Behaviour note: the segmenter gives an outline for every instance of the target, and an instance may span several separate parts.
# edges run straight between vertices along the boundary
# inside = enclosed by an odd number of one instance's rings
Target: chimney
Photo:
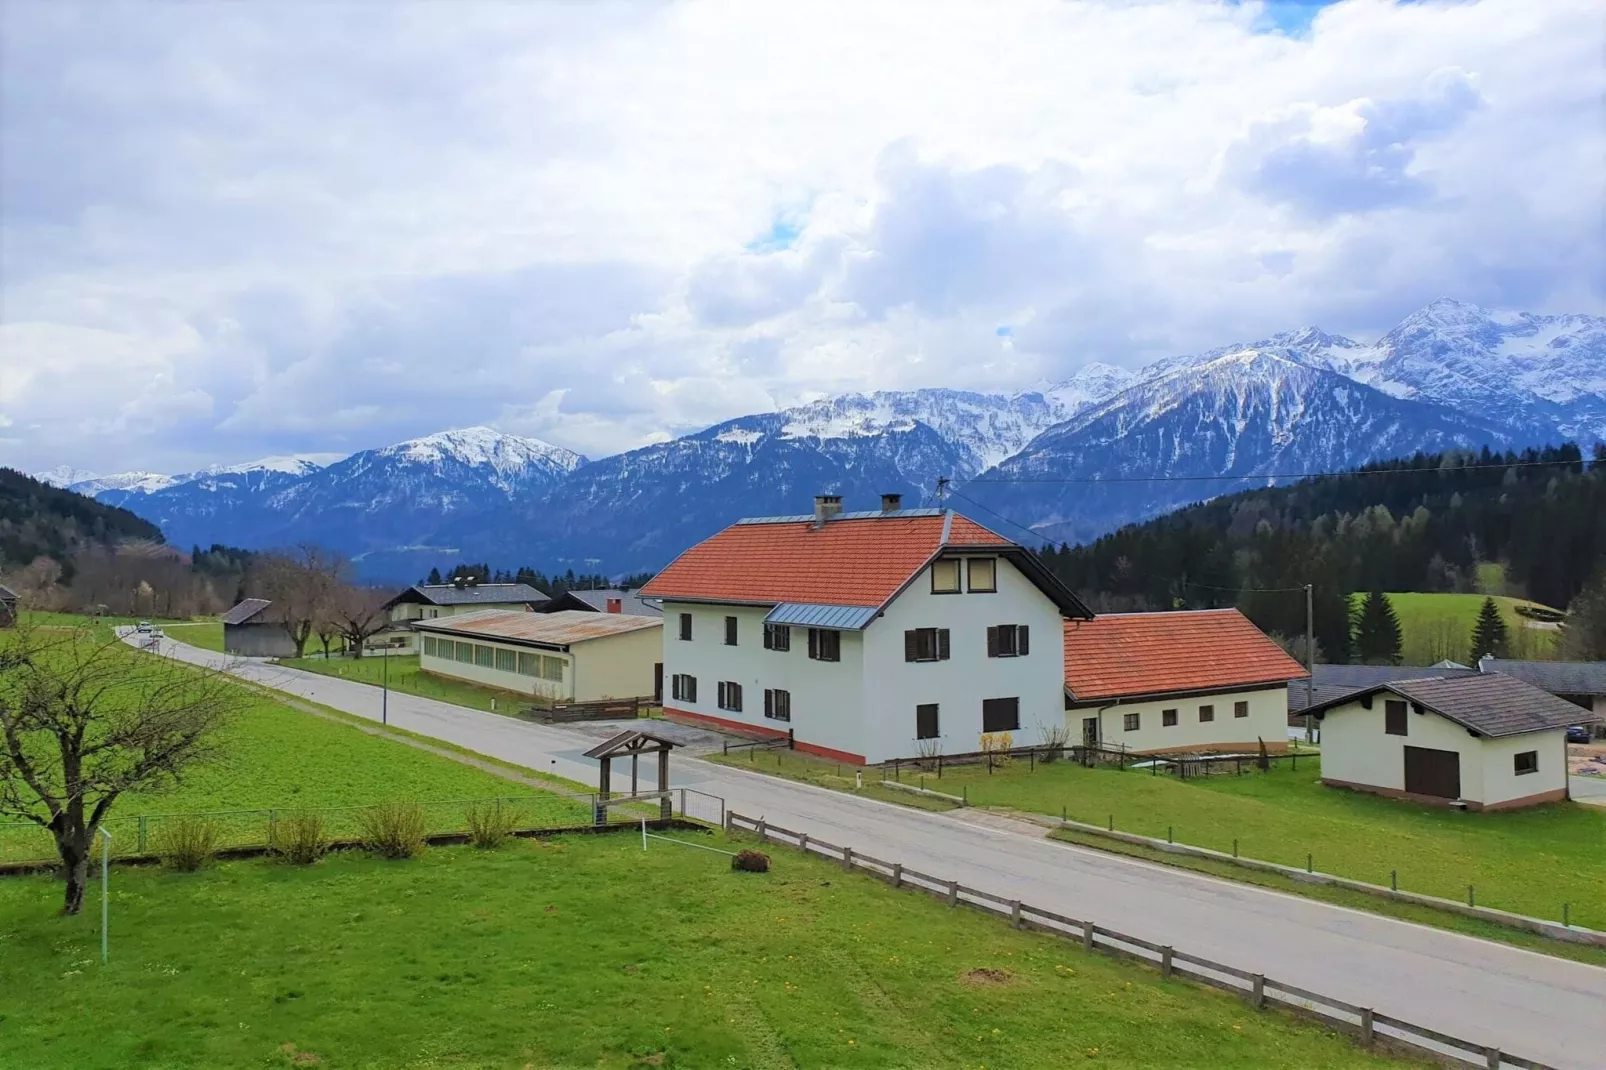
[[[816,528],[823,527],[828,520],[841,512],[841,495],[822,494],[814,497],[814,524]]]
[[[883,493],[881,496],[881,511],[884,513],[893,513],[901,510],[901,494],[897,493]]]
[[[617,614],[622,613],[622,599],[618,597],[610,597],[606,599],[606,612],[612,614]]]

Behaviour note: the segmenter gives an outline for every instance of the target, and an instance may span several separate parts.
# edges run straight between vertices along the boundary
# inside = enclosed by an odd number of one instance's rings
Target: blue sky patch
[[[751,252],[766,253],[781,251],[792,247],[801,233],[804,224],[797,220],[778,217],[772,223],[769,231],[747,244],[746,249]]]

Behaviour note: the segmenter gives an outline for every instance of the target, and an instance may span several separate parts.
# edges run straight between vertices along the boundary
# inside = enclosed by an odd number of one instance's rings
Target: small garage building
[[[270,614],[271,601],[259,598],[245,598],[222,616],[225,653],[248,657],[294,658],[297,654],[295,644],[285,627]]]
[[[413,621],[419,640],[421,670],[531,696],[549,702],[581,702],[652,697],[660,670],[662,619],[587,611],[564,611],[548,614],[494,609]]]
[[[1322,726],[1322,777],[1325,784],[1421,802],[1459,804],[1474,810],[1512,808],[1554,802],[1568,797],[1565,728],[1589,716],[1574,705],[1527,683],[1499,674],[1393,681],[1310,707]]]

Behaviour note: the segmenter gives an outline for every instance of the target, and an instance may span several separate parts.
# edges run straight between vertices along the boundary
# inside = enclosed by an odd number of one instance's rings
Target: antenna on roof
[[[939,508],[945,508],[945,499],[947,491],[951,481],[947,476],[939,476],[936,481],[936,487],[935,494],[937,502]]]

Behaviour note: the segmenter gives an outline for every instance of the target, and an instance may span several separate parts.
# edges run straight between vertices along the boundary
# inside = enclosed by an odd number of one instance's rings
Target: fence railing
[[[1447,1055],[1466,1064],[1497,1069],[1507,1066],[1533,1070],[1556,1070],[1548,1064],[1507,1053],[1494,1046],[1471,1041],[1261,975],[1015,900],[906,868],[900,863],[890,862],[734,812],[727,813],[726,830],[754,832],[761,841],[789,845],[890,882],[894,887],[915,889],[940,897],[950,906],[967,905],[1004,918],[1015,928],[1050,933],[1080,942],[1086,951],[1102,950],[1157,966],[1164,977],[1182,977],[1242,996],[1257,1010],[1277,1004],[1357,1034],[1364,1045],[1380,1041],[1405,1047],[1439,1060]]]
[[[794,749],[795,738],[792,730],[788,730],[785,736],[739,742],[733,742],[727,738],[722,743],[722,753],[727,755],[743,751],[754,752],[764,750],[787,750]]]
[[[526,707],[521,715],[545,723],[571,723],[594,720],[613,720],[636,719],[641,716],[641,700],[637,698],[577,703],[555,703],[549,706],[533,705]]]
[[[605,801],[597,793],[571,794],[544,793],[488,798],[435,801],[415,800],[425,814],[427,836],[446,836],[469,832],[468,809],[500,803],[517,814],[517,830],[524,832],[638,823],[643,817],[680,816],[716,825],[725,823],[724,799],[688,788],[673,788],[666,791],[615,792]],[[295,814],[312,812],[323,816],[325,836],[336,841],[361,838],[362,818],[372,805],[345,805],[333,807],[283,808],[114,816],[103,823],[111,835],[112,858],[142,857],[160,852],[165,830],[178,820],[201,818],[214,822],[219,829],[218,850],[263,848],[272,842],[275,825]],[[51,834],[35,823],[0,823],[0,864],[50,862],[59,858]]]
[[[1263,755],[1245,753],[1182,755],[1157,755],[1131,751],[1123,747],[1081,744],[1060,746],[1034,746],[893,759],[882,763],[882,769],[890,773],[893,780],[901,780],[903,773],[914,772],[941,777],[945,767],[986,765],[989,771],[1022,762],[1033,772],[1037,765],[1063,762],[1088,766],[1105,764],[1118,766],[1123,769],[1139,766],[1156,775],[1163,772],[1185,778],[1211,774],[1229,769],[1237,773],[1287,763],[1296,770],[1301,756],[1309,762],[1317,760],[1316,754],[1291,750]]]

